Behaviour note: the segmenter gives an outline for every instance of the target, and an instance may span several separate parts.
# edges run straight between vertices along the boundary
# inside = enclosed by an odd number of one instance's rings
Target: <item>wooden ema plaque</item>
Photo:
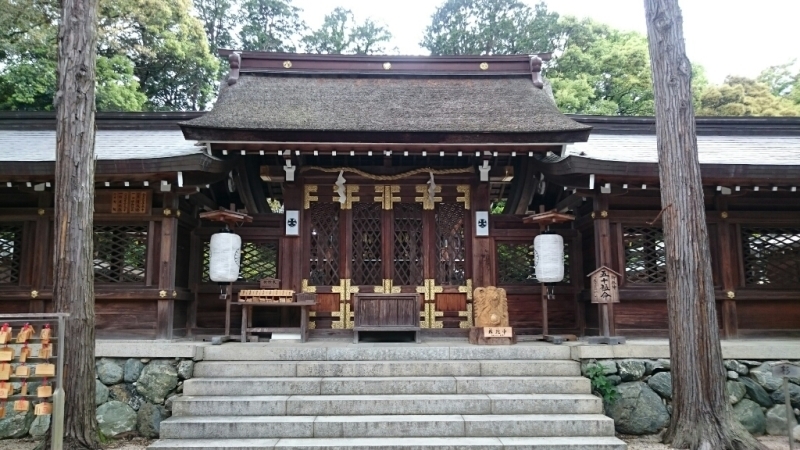
[[[115,191],[112,193],[111,210],[111,214],[146,214],[150,206],[150,192],[146,191]]]
[[[589,275],[591,279],[591,301],[595,304],[600,304],[619,303],[619,274],[605,266],[602,266]]]

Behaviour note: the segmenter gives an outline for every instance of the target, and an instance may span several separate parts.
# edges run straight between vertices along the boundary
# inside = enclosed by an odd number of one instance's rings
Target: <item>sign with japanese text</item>
[[[591,274],[591,285],[592,303],[598,304],[619,303],[619,295],[618,274],[606,266],[602,266]]]
[[[512,327],[484,327],[484,337],[512,337],[513,333],[512,332]]]
[[[800,378],[800,365],[794,364],[787,362],[780,362],[772,364],[772,375],[776,377],[796,378]]]

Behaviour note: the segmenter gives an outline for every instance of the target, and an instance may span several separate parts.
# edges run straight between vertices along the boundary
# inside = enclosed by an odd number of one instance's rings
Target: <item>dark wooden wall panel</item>
[[[18,301],[0,300],[0,314],[25,314],[29,313],[29,306],[30,302],[27,300],[22,301]]]
[[[515,328],[532,329],[541,329],[542,325],[541,295],[537,292],[530,294],[507,294],[510,325]],[[560,295],[556,294],[555,299],[548,301],[548,307],[549,327],[554,330],[575,330],[577,326],[577,305],[572,295]]]
[[[460,293],[440,293],[436,295],[436,311],[466,311],[466,294]]]
[[[191,231],[188,227],[180,226],[178,228],[177,249],[175,275],[175,286],[185,288],[189,287],[190,260],[191,246]]]
[[[99,300],[95,302],[97,338],[136,338],[153,339],[156,335],[157,313],[157,301],[153,300],[139,301],[111,301]]]
[[[800,292],[798,292],[796,301],[741,301],[737,302],[737,307],[739,326],[740,329],[759,330],[796,330],[800,329]]]

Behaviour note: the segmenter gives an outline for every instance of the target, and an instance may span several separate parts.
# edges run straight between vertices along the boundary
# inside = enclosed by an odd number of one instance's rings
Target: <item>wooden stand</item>
[[[300,333],[300,338],[302,343],[307,342],[308,326],[308,309],[316,305],[316,301],[306,301],[304,302],[291,302],[287,303],[273,302],[234,302],[233,304],[242,305],[241,342],[246,342],[252,337],[252,333]],[[299,307],[301,311],[300,327],[252,327],[252,307]]]
[[[484,327],[472,327],[469,332],[469,343],[475,345],[512,345],[517,343],[517,336],[512,331],[512,335],[509,337],[484,337]]]
[[[240,213],[233,211],[235,204],[231,204],[231,210],[226,210],[222,209],[198,214],[200,218],[224,223],[229,227],[233,227],[239,224],[253,221],[252,217],[246,214]],[[232,284],[229,283],[226,288],[225,293],[220,296],[226,300],[225,314],[225,334],[222,336],[216,336],[212,337],[212,345],[218,345],[231,340],[230,327],[230,310],[232,302],[233,293]]]
[[[544,206],[540,206],[540,213],[532,215],[523,219],[523,223],[530,224],[538,224],[541,232],[547,231],[548,225],[568,222],[574,220],[574,216],[560,213],[554,210],[546,212],[544,210]],[[545,283],[541,283],[542,323],[542,337],[538,340],[544,340],[556,344],[560,344],[567,340],[575,341],[577,338],[573,335],[557,336],[549,334],[548,302],[549,298]]]

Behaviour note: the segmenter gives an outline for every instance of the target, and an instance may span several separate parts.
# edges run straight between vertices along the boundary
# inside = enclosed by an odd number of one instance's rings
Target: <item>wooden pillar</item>
[[[722,287],[726,294],[722,301],[722,316],[723,338],[730,339],[738,337],[738,325],[737,310],[735,298],[735,291],[738,268],[738,258],[734,255],[738,255],[733,246],[733,238],[736,234],[736,229],[727,221],[728,211],[727,199],[717,194],[715,201],[720,220],[717,225],[717,230],[719,254],[716,259],[719,263]]]
[[[175,289],[175,272],[177,251],[178,215],[178,196],[172,193],[164,193],[163,210],[164,217],[161,222],[160,239],[160,251],[158,265],[159,274],[158,281],[161,298],[158,302],[157,311],[157,326],[156,339],[172,339],[173,335],[174,302],[173,293]]]
[[[197,234],[197,229],[192,231],[190,238],[190,250],[189,265],[190,263],[188,284],[192,292],[192,299],[189,306],[187,314],[187,336],[192,336],[194,330],[197,326],[197,315],[199,295],[198,292],[201,281],[203,258],[203,251],[202,247],[203,243]]]
[[[303,263],[303,259],[301,255],[305,255],[303,246],[305,241],[309,238],[310,233],[304,232],[308,229],[307,224],[300,223],[300,229],[301,231],[299,236],[285,236],[280,239],[279,260],[278,266],[279,270],[278,276],[281,280],[282,289],[290,289],[300,293],[302,289],[302,278],[308,278],[308,274],[302,274]],[[300,215],[301,219],[310,220],[310,216],[302,214],[303,208],[303,186],[298,183],[286,183],[283,188],[284,206],[284,211],[293,210],[301,211]],[[280,232],[285,233],[284,228]]]
[[[473,226],[472,236],[473,242],[472,248],[473,284],[473,288],[489,286],[494,286],[496,283],[496,276],[494,268],[495,255],[494,238],[490,236],[477,238],[475,235],[476,231]],[[469,220],[473,223],[477,211],[490,211],[489,183],[483,182],[474,186]],[[492,229],[490,223],[490,235]]]
[[[53,200],[53,196],[50,192],[39,193],[38,204],[38,217],[35,223],[33,249],[33,260],[31,268],[31,290],[35,291],[39,294],[36,298],[32,298],[29,305],[29,313],[45,313],[45,302],[41,297],[51,271],[50,260],[52,257],[50,251],[51,242],[50,235],[50,218],[46,215],[47,208],[52,208]]]
[[[594,218],[595,248],[597,267],[604,265],[611,268],[615,268],[613,261],[613,254],[610,222],[608,218],[609,202],[608,194],[597,194],[594,198]],[[608,333],[612,336],[616,335],[614,308],[614,304],[605,304],[600,305],[599,326],[601,335],[604,327],[603,314],[607,314],[608,318]]]

